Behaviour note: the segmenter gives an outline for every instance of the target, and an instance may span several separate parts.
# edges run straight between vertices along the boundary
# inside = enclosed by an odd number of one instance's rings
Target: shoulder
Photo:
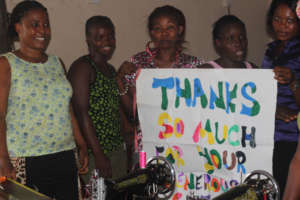
[[[11,55],[7,53],[5,54],[1,54],[0,56],[0,60],[1,64],[3,62],[8,62],[8,60],[10,56]]]
[[[146,62],[151,56],[148,52],[144,51],[143,51],[141,52],[140,52],[132,56],[129,60],[129,62],[135,63],[142,62]]]
[[[73,87],[75,87],[74,84],[81,87],[89,83],[93,80],[94,80],[93,71],[92,71],[93,69],[88,62],[88,61],[85,56],[83,56],[79,58],[72,63],[67,74],[67,76]]]
[[[72,63],[69,69],[68,74],[75,73],[87,73],[91,71],[92,69],[92,68],[88,62],[88,59],[87,61],[86,56],[81,56]]]
[[[285,50],[289,53],[297,53],[295,52],[299,53],[300,51],[300,38],[294,38],[294,39],[288,42],[285,48],[287,49]]]
[[[17,62],[17,58],[12,52],[8,52],[8,53],[1,54],[0,57],[0,64],[3,65],[8,65],[9,67],[10,63],[14,63]]]
[[[14,54],[10,52],[3,54],[0,55],[0,65],[7,66],[9,66],[9,60],[13,58],[14,56]]]
[[[11,68],[8,60],[5,56],[1,55],[0,58],[0,75],[3,79],[4,76],[4,78],[8,78],[9,77],[11,72]]]
[[[8,58],[4,55],[0,55],[0,62],[1,68],[10,68],[9,61],[8,63]]]
[[[115,67],[113,67],[115,66],[110,63],[107,63],[108,67],[109,66],[113,73],[116,73],[117,71]]]
[[[259,69],[261,67],[259,67],[255,64],[249,61],[245,61],[247,62],[251,65],[253,69]]]
[[[150,56],[148,52],[146,51],[143,51],[139,52],[132,56],[131,58],[136,58]]]
[[[60,57],[57,56],[52,54],[48,54],[47,57],[48,55],[48,60],[45,62],[48,63],[46,62],[50,63],[48,62],[53,63],[63,64],[62,59],[61,61]]]

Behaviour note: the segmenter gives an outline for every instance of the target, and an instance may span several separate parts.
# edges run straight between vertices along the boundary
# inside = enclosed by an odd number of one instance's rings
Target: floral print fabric
[[[71,86],[65,76],[64,70],[59,60],[56,56],[48,56],[48,60],[44,63],[31,63],[21,59],[12,53],[3,54],[7,59],[11,68],[11,82],[6,119],[7,129],[7,144],[10,157],[19,157],[38,156],[68,150],[75,148],[75,144],[72,129],[69,106],[72,90]]]

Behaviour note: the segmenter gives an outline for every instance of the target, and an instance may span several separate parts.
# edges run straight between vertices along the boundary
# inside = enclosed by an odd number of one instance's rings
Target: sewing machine
[[[157,200],[164,199],[168,199],[173,193],[175,189],[176,180],[176,176],[175,171],[172,165],[163,157],[154,157],[148,160],[145,168],[136,170],[135,172],[115,182],[106,182],[107,190],[107,199],[116,199],[121,195],[126,193],[133,196],[134,199],[153,199]]]
[[[154,157],[149,159],[145,168],[136,170],[135,172],[115,182],[106,182],[107,190],[107,199],[117,199],[126,193],[130,195],[135,199],[141,199],[158,200],[169,199],[175,190],[176,176],[173,166],[163,157]],[[261,170],[256,170],[246,176],[243,183],[216,197],[212,200],[279,200],[280,196],[279,187],[272,175],[265,171]],[[206,200],[195,197],[191,197],[187,196],[186,200]]]
[[[212,199],[215,200],[269,200],[279,200],[280,198],[280,194],[279,187],[272,175],[265,171],[261,170],[255,170],[247,176],[246,177],[242,184],[239,185],[220,195]]]

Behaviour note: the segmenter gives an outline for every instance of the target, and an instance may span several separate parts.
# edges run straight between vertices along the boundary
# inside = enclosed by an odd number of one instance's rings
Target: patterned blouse
[[[179,53],[176,59],[176,62],[174,62],[171,68],[198,68],[203,64],[205,63],[203,59],[198,58],[194,56],[188,55],[184,53]],[[146,51],[144,51],[135,55],[129,59],[129,62],[131,62],[137,66],[139,68],[158,68],[156,67],[154,62],[153,55],[152,55]]]
[[[200,68],[201,65],[205,63],[204,60],[181,52],[181,53],[178,54],[176,58],[176,62],[174,62],[171,68]],[[129,59],[129,62],[135,64],[137,68],[158,68],[155,65],[153,57],[150,52],[146,51],[144,51],[135,55]],[[135,151],[142,151],[143,148],[142,143],[142,132],[139,122],[136,127],[135,144]],[[134,86],[136,80],[134,75],[134,78],[130,76],[124,78],[126,79],[126,80],[129,84]]]
[[[110,64],[111,73],[113,74],[113,78],[109,78],[104,75],[97,67],[94,62],[90,60],[89,56],[86,56],[87,61],[93,68],[96,72],[96,78],[94,82],[89,85],[90,94],[89,99],[89,109],[88,113],[91,118],[95,128],[98,140],[101,145],[103,149],[105,154],[112,152],[116,150],[120,147],[123,142],[120,132],[120,122],[119,101],[118,86],[115,78],[116,74],[114,68]]]
[[[72,88],[66,78],[64,70],[59,60],[56,56],[49,55],[48,60],[44,63],[31,63],[24,60],[12,53],[8,53],[3,55],[8,60],[11,70],[11,83],[8,101],[8,105],[6,118],[7,128],[6,132],[8,149],[10,157],[23,157],[44,155],[73,149],[75,146],[70,114],[70,101],[72,94]]]

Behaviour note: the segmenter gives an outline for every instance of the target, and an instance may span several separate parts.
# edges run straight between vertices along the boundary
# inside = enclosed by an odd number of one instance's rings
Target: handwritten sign
[[[140,74],[137,81],[137,101],[139,117],[143,134],[143,145],[148,157],[158,155],[166,157],[175,167],[177,179],[176,190],[171,199],[186,199],[186,196],[209,199],[239,184],[247,174],[254,170],[265,170],[271,173],[274,126],[277,86],[272,70],[257,69],[143,69]]]

